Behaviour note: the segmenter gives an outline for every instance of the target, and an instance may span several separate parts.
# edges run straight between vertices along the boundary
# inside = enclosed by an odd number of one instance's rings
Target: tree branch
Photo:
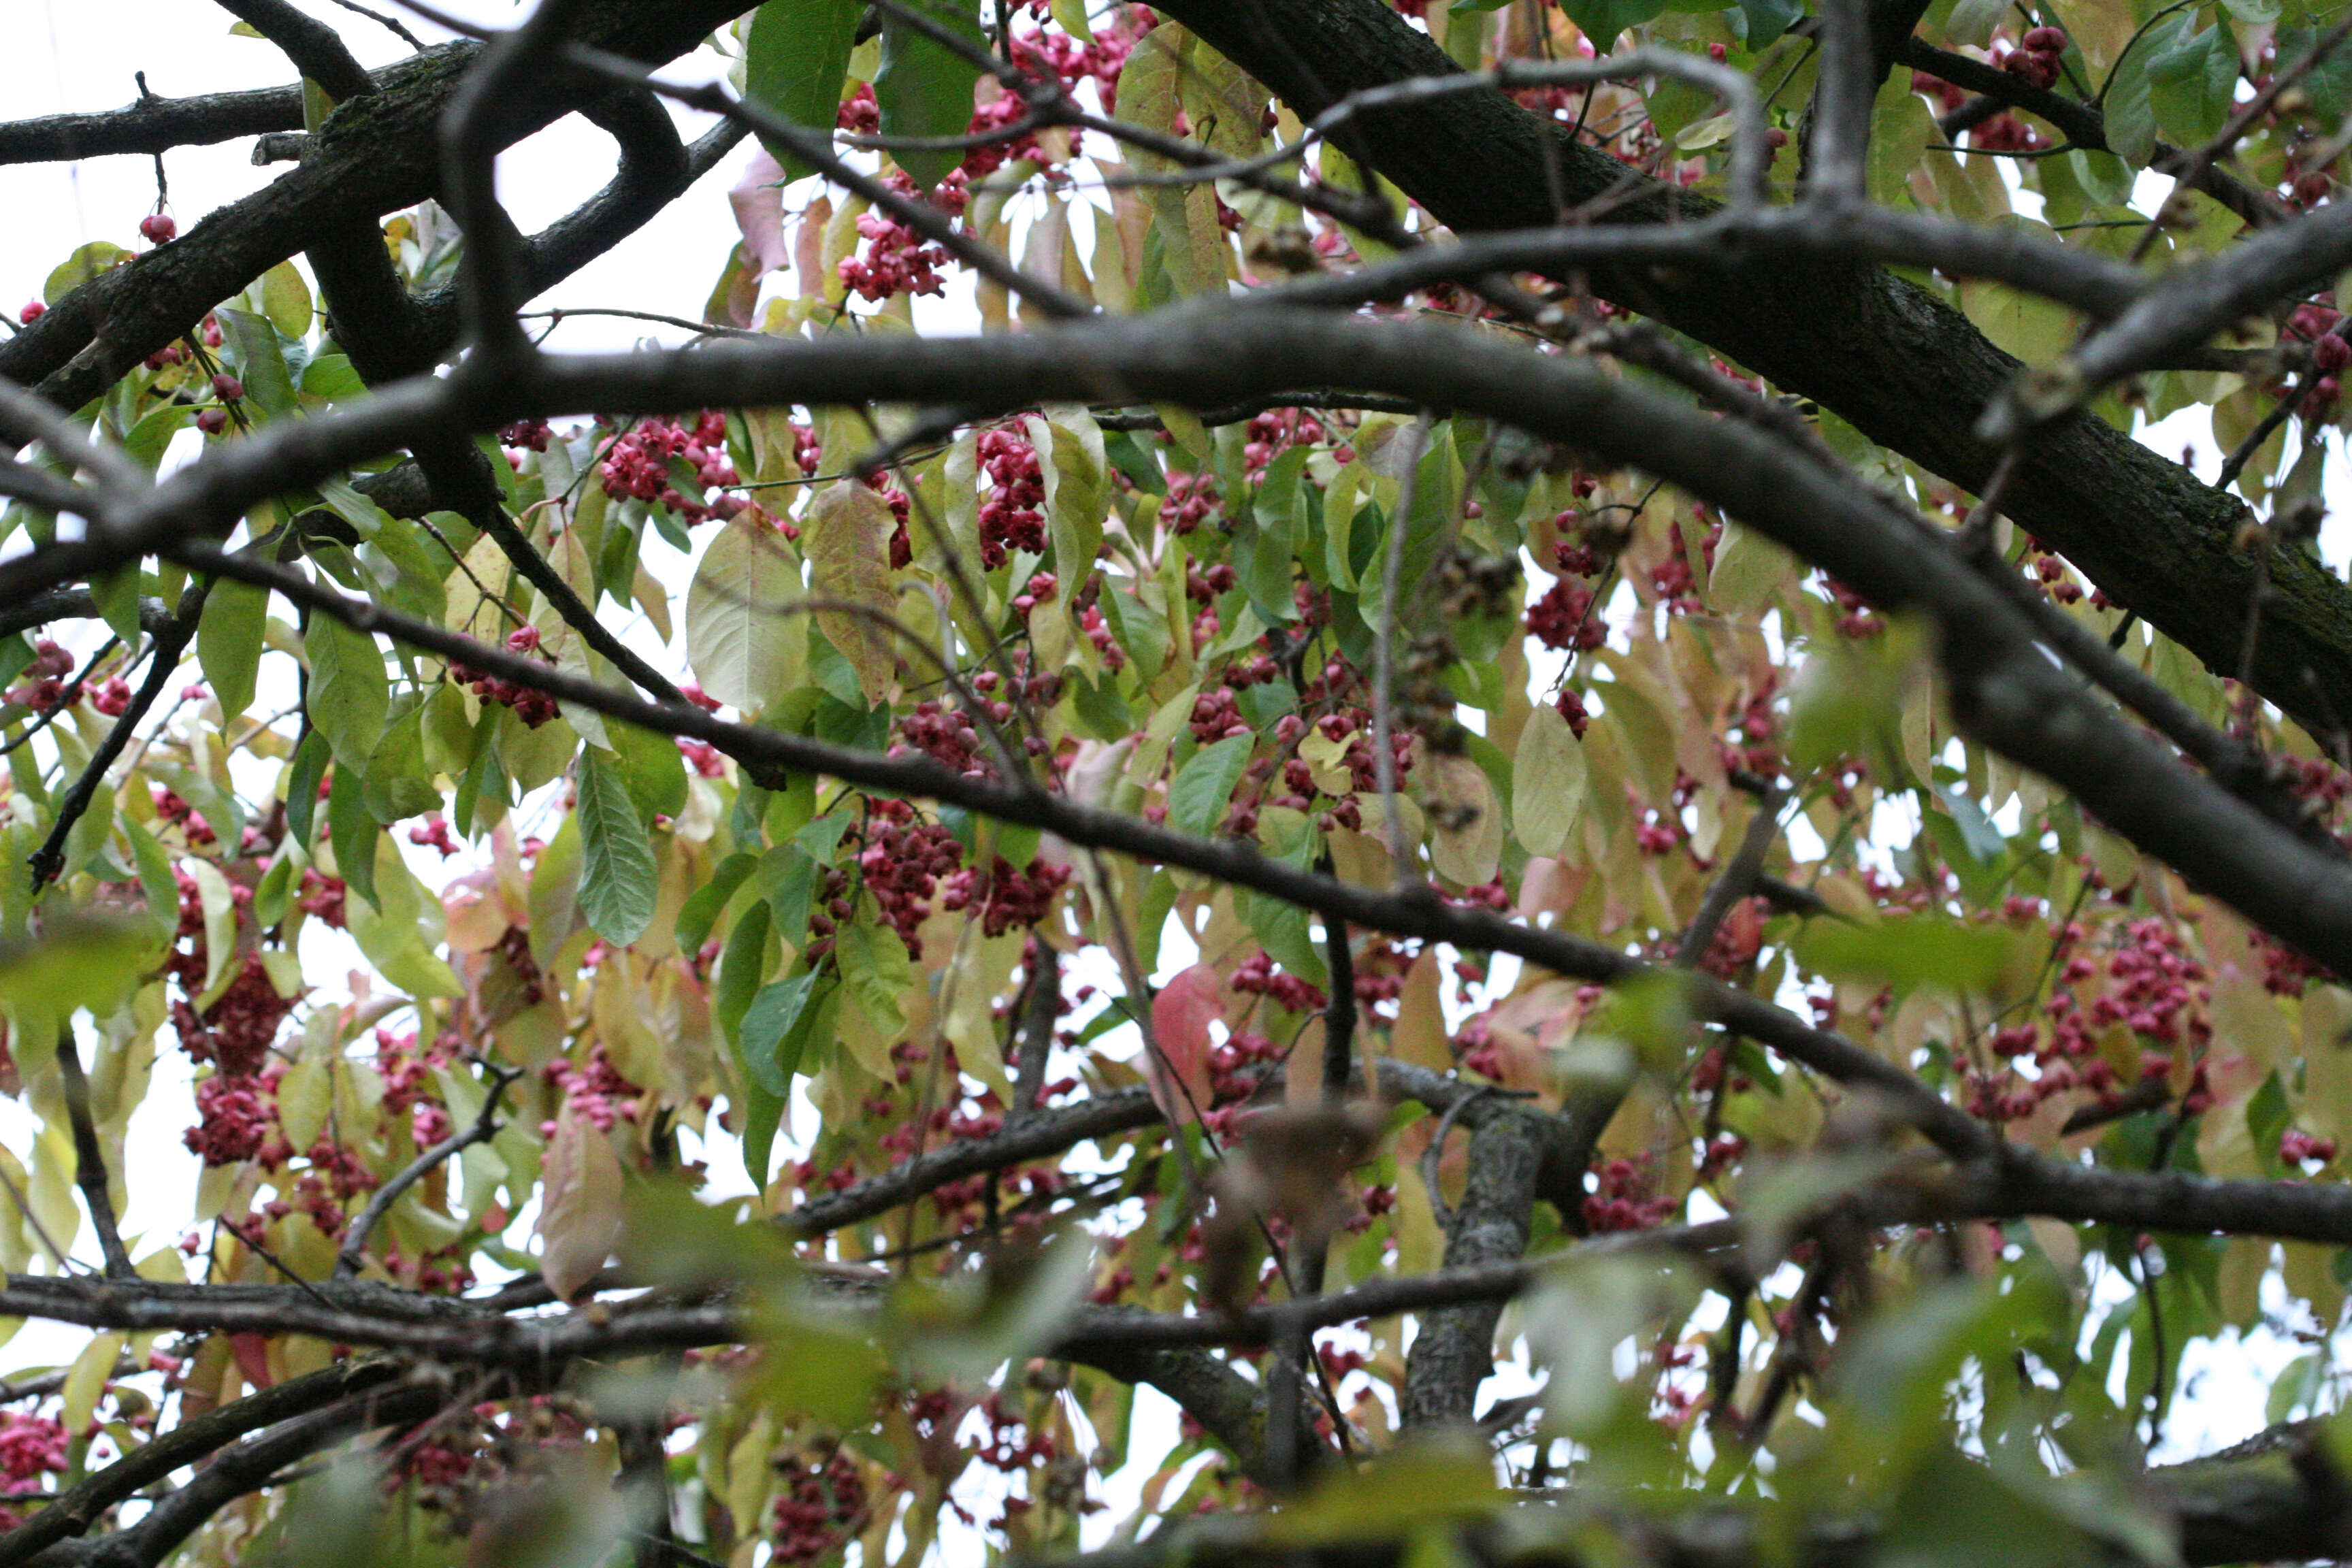
[[[218,4],[277,46],[304,76],[338,101],[375,92],[376,85],[333,28],[301,11],[288,0],[216,0]]]
[[[357,1273],[364,1259],[367,1239],[398,1199],[434,1168],[472,1145],[489,1140],[500,1129],[496,1114],[504,1091],[521,1073],[521,1069],[484,1063],[493,1079],[479,1114],[469,1127],[451,1134],[423,1152],[378,1189],[351,1226],[338,1254],[332,1277],[344,1279]]]
[[[69,1023],[60,1026],[55,1048],[76,1150],[76,1177],[101,1248],[107,1276],[116,1279],[136,1279],[136,1271],[121,1237],[110,1188],[109,1173],[93,1120],[89,1086]]]

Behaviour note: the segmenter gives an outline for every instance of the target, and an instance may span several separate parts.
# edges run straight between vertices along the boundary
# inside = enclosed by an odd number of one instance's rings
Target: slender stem
[[[350,1227],[338,1255],[332,1277],[341,1280],[357,1273],[364,1259],[366,1245],[373,1229],[406,1191],[436,1166],[469,1147],[493,1137],[499,1129],[497,1113],[501,1097],[509,1086],[523,1074],[520,1069],[484,1062],[484,1068],[493,1079],[480,1111],[470,1127],[448,1136],[423,1152],[378,1189]]]
[[[101,1248],[106,1274],[112,1279],[135,1279],[137,1274],[120,1234],[110,1193],[109,1173],[92,1114],[89,1089],[70,1025],[60,1026],[56,1047],[76,1150],[76,1175]]]

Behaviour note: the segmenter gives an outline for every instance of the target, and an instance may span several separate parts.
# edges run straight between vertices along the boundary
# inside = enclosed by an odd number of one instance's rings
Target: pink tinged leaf
[[[792,258],[784,237],[782,189],[784,173],[764,148],[755,144],[752,155],[728,195],[755,278],[782,268]]]
[[[827,279],[824,258],[825,234],[835,211],[828,196],[820,195],[805,208],[795,241],[793,252],[801,297],[823,298]]]
[[[1216,969],[1205,963],[1198,963],[1178,973],[1155,995],[1152,1010],[1153,1054],[1148,1065],[1150,1092],[1169,1121],[1179,1125],[1193,1121],[1209,1104],[1212,1093],[1210,1068],[1211,1025],[1222,1018],[1223,982]]]
[[[542,1278],[559,1300],[570,1301],[606,1261],[619,1236],[623,1220],[623,1173],[608,1136],[583,1119],[572,1106],[566,1104],[550,1138],[544,1158],[542,1200],[537,1231],[542,1242]]]

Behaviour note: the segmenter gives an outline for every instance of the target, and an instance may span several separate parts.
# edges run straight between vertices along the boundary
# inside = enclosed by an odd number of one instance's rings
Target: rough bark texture
[[[1544,1152],[1537,1129],[1520,1118],[1498,1118],[1481,1126],[1470,1138],[1465,1190],[1453,1217],[1444,1261],[1448,1268],[1511,1261],[1525,1254]],[[1404,1429],[1466,1422],[1473,1416],[1476,1392],[1492,1366],[1492,1343],[1504,1303],[1495,1300],[1431,1311],[1423,1317],[1408,1356],[1406,1382],[1400,1406],[1400,1423]]]
[[[1979,416],[2021,368],[1942,299],[1875,266],[1807,262],[1680,277],[1660,268],[1593,274],[1593,291],[1685,331],[1790,391],[1815,399],[1877,442],[1971,490],[1984,482],[1997,454],[1972,435]],[[2233,544],[2244,504],[2088,415],[2038,437],[2011,486],[2005,510],[2021,525],[2068,557],[2105,591],[2228,676],[2238,674],[2256,563]],[[1457,232],[1551,225],[1545,162],[1555,158],[1570,204],[1624,192],[1606,221],[1656,224],[1713,212],[1715,205],[1648,181],[1600,151],[1569,142],[1499,92],[1486,91],[1360,117],[1362,142],[1379,170]],[[1351,91],[1458,68],[1437,47],[1377,0],[1174,0],[1160,8],[1256,76],[1304,116]],[[2274,551],[2253,681],[2264,696],[2323,734],[2352,721],[2352,593],[2306,556]]]

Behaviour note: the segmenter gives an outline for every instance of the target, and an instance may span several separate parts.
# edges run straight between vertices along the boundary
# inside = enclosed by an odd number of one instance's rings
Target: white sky
[[[272,45],[230,35],[228,15],[203,0],[15,0],[11,72],[0,118],[119,108],[136,95],[132,72],[144,69],[150,89],[167,97],[285,84],[292,75]],[[0,281],[0,308],[12,315],[71,249],[91,238],[142,248],[135,229],[155,199],[153,161],[142,156],[1,167]],[[737,234],[724,195],[748,154],[740,149],[656,220],[535,302],[535,308],[614,306],[697,319]],[[2171,1430],[2168,1458],[2208,1450],[2256,1431],[2268,1375],[2301,1348],[2265,1331],[2241,1343],[2194,1346],[2182,1369],[2190,1389]],[[134,1122],[129,1231],[166,1242],[184,1226],[196,1168],[178,1137],[189,1120],[186,1060],[166,1039],[157,1068],[159,1092]],[[542,132],[501,159],[500,193],[526,232],[540,227],[604,184],[614,166],[610,139],[574,118]],[[247,140],[166,153],[173,210],[184,231],[206,213],[265,184],[285,169],[253,167]],[[1088,1522],[1090,1542],[1133,1511],[1140,1488],[1174,1436],[1173,1407],[1147,1389],[1139,1404],[1134,1462],[1106,1484],[1110,1507]],[[641,322],[580,318],[566,323],[553,347],[623,348],[648,338],[679,342],[685,332]],[[365,65],[385,64],[408,51],[387,29],[318,1],[307,8],[336,25]],[[34,1324],[0,1351],[0,1367],[23,1367],[71,1355],[81,1334]],[[2179,416],[2147,438],[2175,458],[2186,442],[2200,447],[2199,470],[2210,476],[2220,458],[2204,429]],[[499,0],[449,0],[449,9],[493,26],[509,24],[523,8]],[[21,1151],[29,1140],[24,1108],[0,1101],[0,1136]],[[672,79],[708,79],[724,64],[708,53],[667,68]],[[950,1537],[946,1560],[977,1560],[976,1539]],[[707,118],[670,107],[688,139],[708,127]],[[1190,962],[1188,943],[1172,937],[1166,969]],[[2340,523],[2328,533],[2331,560],[2347,554]],[[444,36],[428,23],[403,16],[428,42]],[[426,854],[418,867],[433,886],[444,879]],[[735,1163],[725,1155],[712,1161],[715,1174],[731,1175]],[[803,1104],[794,1120],[808,1131],[814,1113]],[[1508,985],[1508,960],[1497,963],[1496,981]]]

